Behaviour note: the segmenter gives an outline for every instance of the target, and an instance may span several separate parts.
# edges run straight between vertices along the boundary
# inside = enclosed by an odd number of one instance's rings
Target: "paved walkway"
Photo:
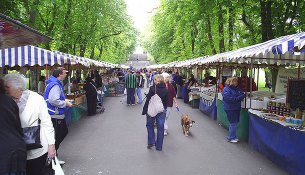
[[[67,161],[63,168],[67,175],[92,175],[101,174],[124,175],[232,175],[283,175],[287,173],[259,153],[251,149],[246,142],[241,142],[237,144],[228,143],[225,138],[227,133],[227,130],[218,125],[217,122],[207,117],[197,109],[193,109],[180,100],[181,110],[189,114],[196,122],[191,129],[191,134],[188,138],[182,134],[182,130],[180,124],[180,116],[178,112],[172,112],[169,122],[169,134],[165,138],[162,152],[147,149],[147,135],[144,116],[140,115],[142,110],[142,105],[131,106],[127,106],[125,102],[126,97],[109,97],[105,99],[106,112],[92,117],[83,117],[80,121],[73,123],[66,138],[63,143],[59,151],[60,158]]]

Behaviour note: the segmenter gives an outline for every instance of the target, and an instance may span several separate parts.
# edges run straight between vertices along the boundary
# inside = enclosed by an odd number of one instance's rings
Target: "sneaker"
[[[235,138],[237,139],[233,139],[236,140],[238,143],[239,141],[239,139]]]
[[[168,135],[167,130],[164,130],[164,136],[167,136]]]
[[[135,104],[132,104],[132,106],[135,106]]]
[[[151,149],[154,145],[155,144],[148,144],[147,147],[147,149]]]
[[[65,163],[65,161],[61,160],[58,159],[58,161],[60,165],[64,165]]]
[[[228,140],[228,142],[232,143],[236,143],[239,142],[235,139],[231,139],[233,140]]]

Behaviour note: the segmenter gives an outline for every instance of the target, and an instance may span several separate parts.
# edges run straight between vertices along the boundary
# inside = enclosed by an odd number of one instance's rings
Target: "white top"
[[[47,105],[43,97],[37,93],[32,91],[27,90],[25,91],[24,91],[20,100],[20,103],[18,103],[19,108],[23,109],[24,110],[20,110],[20,116],[21,124],[22,128],[36,126],[38,125],[38,117],[41,121],[40,130],[40,135],[41,143],[43,147],[41,148],[36,149],[27,151],[27,160],[29,160],[37,158],[47,153],[48,149],[48,145],[56,144],[55,143],[55,134],[53,126],[50,115],[48,113]],[[21,107],[24,106],[24,109]]]

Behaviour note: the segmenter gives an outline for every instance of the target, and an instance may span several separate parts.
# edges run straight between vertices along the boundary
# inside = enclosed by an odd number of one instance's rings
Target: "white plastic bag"
[[[60,165],[60,164],[56,156],[53,160],[52,158],[52,168],[55,172],[55,175],[64,175],[64,173],[61,166]]]
[[[148,109],[147,113],[150,117],[154,117],[158,114],[164,111],[164,107],[161,99],[156,93],[156,86],[155,88],[155,93],[151,98],[148,105]]]
[[[127,89],[125,87],[124,92],[124,94],[127,95]]]

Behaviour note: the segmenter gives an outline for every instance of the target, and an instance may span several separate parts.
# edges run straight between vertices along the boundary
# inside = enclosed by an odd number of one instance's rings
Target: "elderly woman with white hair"
[[[164,135],[167,136],[168,132],[168,119],[173,106],[173,104],[174,102],[177,109],[178,105],[176,97],[176,91],[173,85],[170,83],[171,79],[171,75],[167,73],[162,73],[162,74],[164,78],[165,84],[168,91],[167,105],[166,114],[166,119],[164,125]]]
[[[37,93],[26,89],[26,78],[22,74],[18,74],[7,74],[4,78],[6,93],[14,99],[17,104],[19,108],[19,112],[21,124],[21,128],[37,126],[40,119],[40,139],[42,148],[33,149],[27,151],[27,171],[26,169],[28,175],[41,175],[47,159],[49,157],[55,157],[56,153],[55,146],[55,139],[54,130],[50,115],[48,113],[47,105],[43,97]]]

